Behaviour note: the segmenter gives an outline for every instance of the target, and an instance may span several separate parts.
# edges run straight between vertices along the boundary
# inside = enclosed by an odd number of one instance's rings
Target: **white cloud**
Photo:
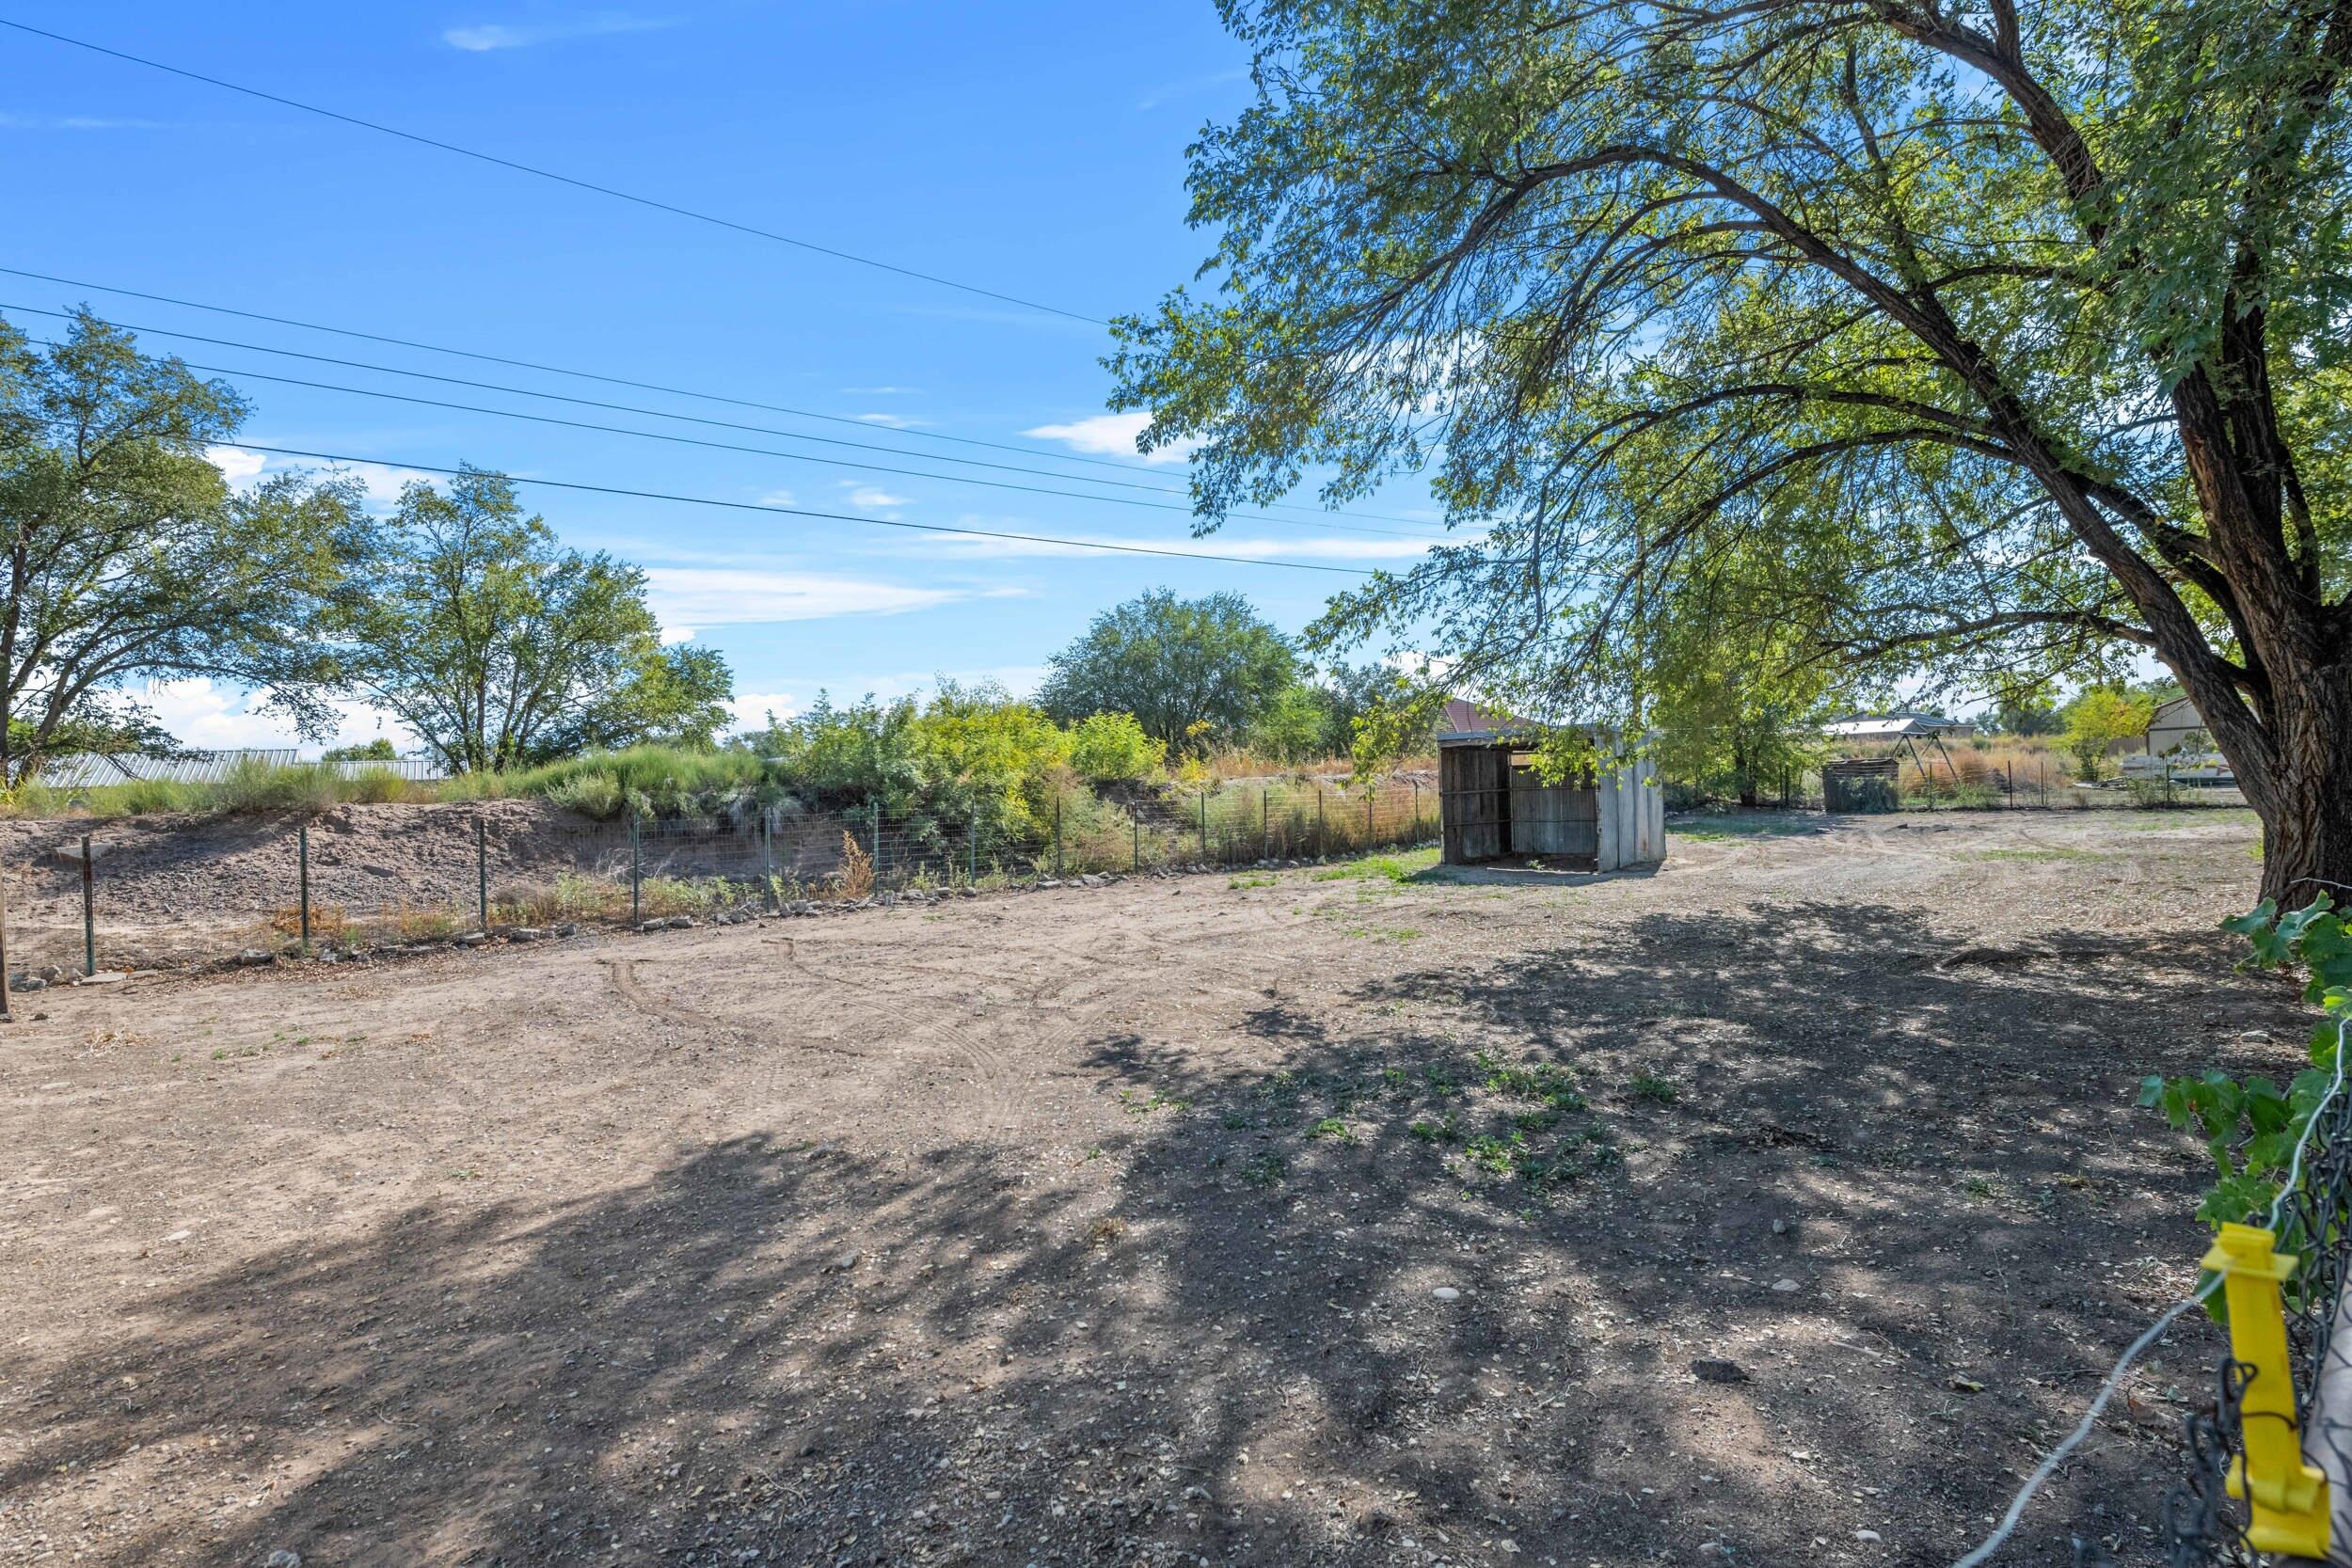
[[[451,28],[442,33],[443,41],[461,51],[478,53],[523,47],[568,39],[661,30],[677,24],[675,19],[641,17],[615,11],[604,11],[566,20],[541,23],[488,24]]]
[[[268,459],[265,454],[249,451],[230,446],[215,445],[206,449],[206,455],[230,484],[234,486],[258,476],[267,465]]]
[[[856,414],[857,420],[897,430],[912,429],[924,425],[927,421],[888,413],[877,412]]]
[[[925,588],[815,573],[654,566],[646,568],[652,608],[664,627],[693,627],[825,619],[851,615],[898,613],[930,608],[968,596],[962,590]]]
[[[870,485],[856,485],[852,483],[850,487],[849,500],[850,504],[863,510],[883,510],[907,504],[909,498],[894,495],[879,487]]]
[[[779,487],[761,494],[757,499],[757,504],[765,506],[779,507],[791,507],[798,504],[793,491]]]
[[[919,388],[890,385],[846,388],[842,389],[844,395],[858,396],[881,396],[915,394],[920,391]]]
[[[1045,424],[1020,433],[1032,438],[1059,441],[1081,453],[1132,457],[1152,466],[1185,462],[1200,444],[1192,440],[1163,446],[1149,454],[1138,453],[1136,441],[1151,422],[1151,416],[1140,413],[1097,415],[1071,422]]]
[[[699,633],[692,627],[663,625],[660,630],[659,641],[664,647],[693,641]]]
[[[134,695],[175,738],[189,746],[207,750],[295,746],[301,741],[289,721],[281,716],[260,711],[252,694],[207,676],[151,682]],[[333,705],[338,714],[338,729],[332,744],[357,744],[386,735],[404,751],[415,746],[415,737],[361,703],[342,700]]]
[[[732,719],[730,730],[756,730],[765,728],[771,716],[780,721],[791,719],[800,709],[796,698],[791,693],[739,693],[728,702]]]
[[[323,471],[331,475],[358,481],[364,499],[374,506],[387,506],[396,501],[406,484],[419,482],[431,483],[437,477],[418,470],[373,463],[349,463],[331,466]],[[230,445],[216,445],[207,449],[206,455],[232,486],[244,483],[264,473],[310,467],[298,461],[292,461]]]

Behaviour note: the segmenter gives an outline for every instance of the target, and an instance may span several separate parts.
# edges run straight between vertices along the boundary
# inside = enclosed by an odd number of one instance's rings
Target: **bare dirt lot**
[[[2243,814],[2022,814],[1716,826],[1653,877],[1422,879],[1289,873],[1163,879],[752,926],[46,993],[0,1044],[0,1561],[116,1564],[770,1564],[1938,1563],[1964,1548],[2078,1413],[2116,1352],[2194,1276],[2201,1154],[2131,1102],[2145,1072],[2292,1067],[2307,1022],[2290,986],[2240,973],[2215,921],[2251,901],[2253,826]],[[2004,1561],[2070,1562],[2070,1535],[2150,1561],[2184,1412],[2206,1396],[2218,1334],[2180,1328],[2036,1510]]]

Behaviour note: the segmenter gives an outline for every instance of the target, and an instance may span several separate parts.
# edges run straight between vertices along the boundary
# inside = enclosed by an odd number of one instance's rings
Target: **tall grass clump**
[[[617,816],[633,799],[644,803],[641,808],[661,816],[726,815],[768,802],[783,793],[770,784],[770,768],[758,756],[739,750],[706,751],[658,745],[643,745],[613,752],[595,752],[504,775],[499,782],[502,794],[548,799],[602,819]]]

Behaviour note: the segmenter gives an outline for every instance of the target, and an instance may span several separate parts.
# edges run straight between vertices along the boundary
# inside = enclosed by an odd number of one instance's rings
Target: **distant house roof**
[[[1840,739],[1895,739],[1964,734],[1973,730],[1973,724],[1937,715],[1910,712],[1862,715],[1823,724],[1824,734]]]
[[[2150,731],[2201,728],[2202,720],[2192,700],[2185,695],[2157,705],[2152,711],[2149,726]]]

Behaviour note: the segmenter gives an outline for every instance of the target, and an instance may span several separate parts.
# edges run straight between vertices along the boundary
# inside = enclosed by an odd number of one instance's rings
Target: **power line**
[[[1108,325],[1104,320],[1070,309],[847,251],[459,145],[2,17],[0,26],[402,140],[688,219],[942,287],[1095,325]]]
[[[1108,468],[1124,473],[1135,472],[1128,465],[1109,459],[1056,451],[935,431],[878,426],[867,420],[718,393],[688,388],[397,337],[59,277],[26,269],[0,266],[0,274],[274,325],[567,377],[774,413],[871,431],[886,428],[900,438],[941,442],[1003,451],[1036,459]],[[184,333],[117,323],[130,329],[269,353],[470,386],[491,386],[419,372],[382,367]],[[1341,515],[1407,524],[1425,524],[1426,519],[1354,511]],[[1274,501],[1264,509],[1328,515],[1328,509]],[[752,426],[739,427],[807,440],[825,438]],[[559,398],[561,394],[496,388],[535,397]],[[1136,486],[1185,495],[1184,490],[1164,486]],[[628,409],[632,412],[654,412],[663,418],[687,420],[690,416]]]
[[[1006,482],[926,472],[817,456],[752,446],[517,411],[296,378],[246,370],[180,361],[189,369],[214,374],[238,376],[311,389],[319,389],[452,411],[467,412],[602,434],[610,434],[698,448],[775,457],[789,461],[849,468],[855,472],[920,478],[1109,504],[1189,513],[1189,508],[1132,498],[1092,496]],[[62,346],[46,340],[26,340],[35,346],[53,349]],[[1314,526],[1295,520],[1268,518],[1262,521],[1295,526]],[[234,441],[226,444],[243,447],[248,443]]]
[[[238,341],[116,321],[110,324],[124,330],[507,394],[885,454],[896,457],[946,462],[995,470],[1170,495],[1187,494],[1171,486],[1054,474],[1018,465],[907,451],[898,448],[672,412]],[[391,398],[464,411],[546,420],[548,417],[406,397],[402,394],[272,375],[265,372],[190,364],[191,369],[366,396]],[[856,469],[966,483],[990,484],[993,482],[718,443],[694,443],[813,463],[829,463]],[[1433,539],[1433,535],[1329,521],[1295,519],[1235,512],[1228,515],[1244,520],[1416,539]],[[75,313],[0,302],[0,310],[74,321]],[[1129,505],[1125,499],[1023,486],[1004,486],[1044,494]],[[584,423],[580,428],[641,436],[647,439],[682,440],[687,438]],[[1193,507],[1152,503],[1156,509],[1196,513]]]
[[[913,522],[753,502],[736,501],[532,476],[501,475],[515,484],[770,515],[834,521],[923,532],[1057,546],[1074,549],[1365,577],[1375,575],[1366,570],[1318,563],[1217,554],[1155,546],[1085,540],[1057,536]],[[240,440],[230,444],[241,451],[333,463],[389,467],[445,476],[462,475],[467,469],[382,457],[367,457],[258,444]]]

